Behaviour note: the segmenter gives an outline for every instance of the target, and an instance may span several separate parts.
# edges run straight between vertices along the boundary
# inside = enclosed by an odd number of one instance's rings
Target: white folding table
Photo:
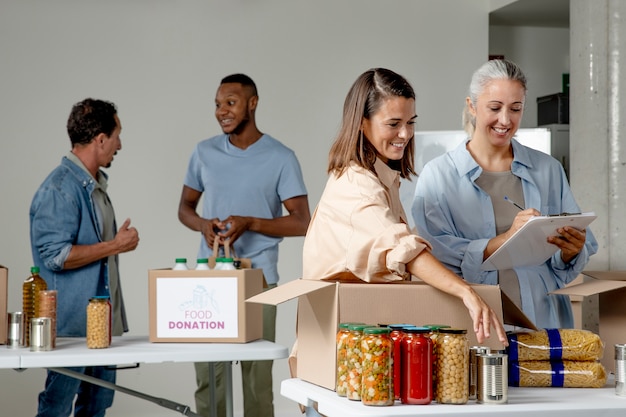
[[[136,396],[189,416],[197,415],[189,410],[189,407],[149,395],[65,369],[67,367],[120,365],[144,363],[183,362],[194,362],[225,363],[226,412],[229,417],[233,415],[232,380],[232,369],[230,365],[232,361],[267,360],[286,358],[288,354],[288,348],[265,340],[261,340],[245,343],[150,343],[147,336],[122,336],[113,338],[111,346],[105,349],[87,349],[85,338],[58,338],[55,349],[43,352],[31,352],[29,348],[9,349],[5,347],[0,348],[0,368],[11,369],[45,368],[89,382]],[[211,392],[214,400],[215,391]],[[210,388],[215,386],[214,380]]]
[[[281,395],[302,405],[311,406],[316,404],[320,413],[328,417],[452,417],[502,416],[513,417],[539,416],[554,417],[626,417],[626,397],[615,396],[615,388],[609,384],[604,388],[530,388],[508,387],[508,404],[477,404],[474,400],[462,405],[445,405],[433,403],[426,405],[402,405],[398,401],[392,406],[377,407],[364,405],[358,401],[351,401],[344,397],[340,397],[333,391],[295,378],[281,381]]]

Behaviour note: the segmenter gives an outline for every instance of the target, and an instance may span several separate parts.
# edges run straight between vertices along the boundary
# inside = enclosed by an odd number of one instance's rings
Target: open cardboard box
[[[210,342],[243,343],[262,338],[262,306],[245,303],[246,299],[263,291],[263,274],[261,269],[218,270],[188,270],[154,269],[149,271],[149,338],[151,342]]]
[[[595,295],[599,295],[599,335],[605,346],[602,363],[607,370],[615,372],[614,345],[626,343],[626,271],[583,271],[583,275],[592,279],[577,285],[573,285],[551,292],[555,294],[563,294],[575,297],[585,297]]]
[[[422,282],[403,282],[384,284],[362,283],[343,283],[302,279],[297,279],[250,298],[248,302],[275,305],[298,297],[297,342],[297,358],[296,373],[299,378],[334,391],[336,364],[336,337],[337,327],[340,322],[362,322],[374,324],[408,323],[415,324],[443,324],[468,329],[468,336],[471,345],[477,345],[471,319],[466,308],[461,301]],[[536,330],[534,325],[497,286],[485,285],[474,285],[475,290],[494,310],[501,320],[509,324]],[[493,334],[490,339],[482,344],[495,349],[503,349],[502,345]]]

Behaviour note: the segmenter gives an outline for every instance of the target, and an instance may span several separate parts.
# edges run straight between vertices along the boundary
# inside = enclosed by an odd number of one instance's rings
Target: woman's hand
[[[479,343],[483,343],[485,339],[491,337],[490,329],[495,329],[498,338],[503,345],[507,346],[508,342],[504,328],[494,311],[488,305],[474,290],[468,283],[448,269],[442,264],[428,251],[424,250],[415,258],[407,264],[407,268],[411,274],[418,277],[432,286],[444,292],[457,297],[462,300],[468,310],[472,320],[475,334]]]
[[[485,339],[490,337],[490,329],[495,328],[498,339],[506,346],[508,346],[508,340],[502,324],[496,314],[476,292],[470,286],[467,292],[461,299],[468,310],[473,321],[474,330],[478,342],[482,344]]]
[[[586,230],[581,231],[573,227],[565,226],[565,227],[557,229],[559,236],[552,236],[548,237],[547,241],[552,244],[556,245],[561,251],[561,257],[564,262],[567,263],[571,262],[581,251],[585,245],[586,237]]]

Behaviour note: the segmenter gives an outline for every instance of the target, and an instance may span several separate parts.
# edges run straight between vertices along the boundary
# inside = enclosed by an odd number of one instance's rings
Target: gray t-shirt
[[[515,217],[519,211],[519,209],[505,200],[505,196],[516,202],[523,205],[524,198],[521,180],[510,171],[498,172],[493,172],[483,171],[480,177],[476,180],[476,184],[482,188],[491,197],[496,225],[496,235],[499,235],[507,231],[511,226]],[[521,309],[521,297],[518,278],[517,275],[513,269],[498,270],[498,281],[501,288],[517,306]]]
[[[113,207],[106,192],[107,188],[107,179],[98,172],[98,175],[95,179],[97,184],[92,195],[94,201],[98,224],[100,229],[103,241],[109,241],[114,239],[116,233],[115,226],[115,216]],[[116,256],[113,255],[108,257],[107,263],[108,265],[110,299],[112,307],[112,315],[113,319],[111,333],[115,336],[120,336],[124,332],[121,312],[122,300],[121,289],[119,285],[119,272],[116,260]],[[70,151],[67,157],[73,162],[91,175],[80,159]]]

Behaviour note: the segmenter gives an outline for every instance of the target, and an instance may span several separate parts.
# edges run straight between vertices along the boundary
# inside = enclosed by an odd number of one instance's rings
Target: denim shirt
[[[101,242],[102,238],[92,193],[97,185],[95,180],[90,174],[64,156],[60,165],[51,172],[38,189],[33,198],[30,210],[30,228],[31,248],[34,264],[40,268],[40,274],[45,280],[49,290],[57,290],[57,335],[63,337],[84,337],[86,333],[86,307],[90,298],[97,295],[110,296],[107,258],[73,269],[62,269],[73,245],[88,245]],[[128,330],[123,302],[121,307],[124,332]],[[105,172],[99,172],[107,178]]]
[[[419,234],[432,244],[434,255],[449,268],[470,283],[497,285],[497,271],[481,271],[484,251],[489,240],[496,236],[496,225],[491,198],[475,182],[483,171],[466,149],[466,141],[455,149],[429,162],[420,173],[416,186],[412,212]],[[566,265],[562,260],[560,249],[544,264],[528,267],[514,268],[519,280],[523,311],[539,328],[572,328],[574,323],[569,298],[561,295],[549,295],[551,291],[561,288],[576,278],[584,268],[590,256],[597,252],[598,245],[591,231],[587,228],[586,243],[578,256]],[[521,179],[524,198],[524,207],[537,209],[543,215],[551,215],[566,212],[580,212],[560,163],[549,155],[524,146],[512,139],[514,159],[511,166],[512,173]]]

